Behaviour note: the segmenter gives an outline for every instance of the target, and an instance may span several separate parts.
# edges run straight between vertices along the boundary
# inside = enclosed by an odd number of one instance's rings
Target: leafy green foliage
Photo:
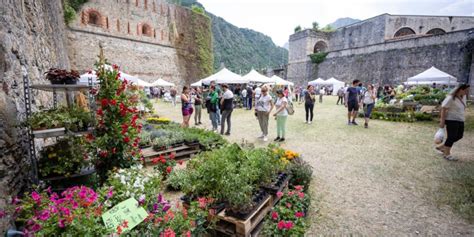
[[[79,173],[81,169],[87,167],[90,163],[89,156],[87,152],[85,140],[81,137],[75,137],[71,136],[59,140],[53,145],[44,147],[40,154],[41,154],[41,158],[38,163],[39,172],[41,177],[68,176]]]
[[[313,170],[311,166],[311,165],[304,161],[300,158],[296,158],[293,162],[289,164],[288,169],[290,173],[292,176],[290,180],[290,186],[293,187],[299,185],[300,185],[304,187],[304,191],[306,192],[309,186],[312,179]]]
[[[197,64],[200,68],[200,75],[195,75],[201,78],[211,75],[213,72],[213,68],[214,60],[212,44],[211,20],[206,14],[203,8],[195,5],[192,5],[192,12],[191,23],[194,36],[194,41],[197,47]]]
[[[81,6],[85,3],[89,1],[87,0],[64,0],[63,2],[64,14],[64,18],[65,22],[67,25],[72,22],[75,18],[76,17],[76,13],[80,10]]]
[[[299,25],[294,28],[294,33],[296,33],[302,31],[302,27]]]
[[[328,54],[327,52],[317,52],[319,53],[314,53],[310,55],[310,60],[311,58],[312,63],[319,64],[323,62]]]
[[[315,21],[315,22],[312,23],[312,29],[317,31],[318,29],[319,31],[319,23]]]
[[[28,120],[27,123],[33,130],[46,129],[65,127],[66,129],[74,132],[81,131],[92,125],[93,120],[90,112],[80,107],[74,106],[70,108],[64,107],[43,111],[33,113]]]
[[[320,31],[325,32],[333,32],[336,30],[330,25],[326,25],[326,26],[320,29]]]

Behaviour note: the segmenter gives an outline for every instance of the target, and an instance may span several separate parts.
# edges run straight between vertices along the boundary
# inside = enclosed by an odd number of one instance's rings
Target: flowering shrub
[[[153,124],[168,124],[172,121],[168,118],[161,117],[159,118],[154,117],[150,117],[146,119],[147,122]]]
[[[108,209],[131,197],[135,198],[141,205],[146,206],[153,204],[156,196],[161,190],[163,185],[161,181],[162,179],[161,174],[156,172],[152,172],[142,169],[141,164],[127,169],[120,169],[116,172],[110,175],[104,186],[99,191],[99,192],[104,200],[104,204]]]
[[[281,198],[280,202],[273,208],[265,222],[265,226],[263,232],[266,236],[304,236],[305,231],[308,226],[308,224],[304,217],[305,217],[310,204],[310,198],[303,192],[304,186],[296,186],[295,189],[286,191],[285,193],[280,192],[276,194]]]
[[[45,192],[39,192],[34,191],[22,200],[14,198],[12,203],[15,207],[15,216],[17,221],[24,223],[25,227],[23,231],[26,236],[56,236],[60,234],[66,236],[104,235],[111,232],[102,223],[101,215],[103,206],[99,201],[98,194],[91,189],[83,186],[75,186],[64,191],[60,196],[56,193],[52,193],[49,189]]]
[[[98,155],[95,164],[98,173],[103,183],[107,178],[108,171],[112,170],[114,167],[125,168],[129,167],[137,161],[139,156],[139,139],[138,134],[140,133],[142,125],[138,123],[139,115],[138,110],[136,107],[139,101],[139,96],[137,92],[137,88],[129,83],[126,79],[120,80],[120,74],[118,66],[114,65],[112,70],[107,70],[105,64],[105,60],[102,56],[98,65],[97,74],[100,85],[97,95],[98,107],[96,112],[97,118],[97,123],[93,135],[87,137],[92,143],[92,151]]]
[[[176,164],[175,157],[175,153],[171,153],[169,156],[161,155],[152,159],[152,164],[155,165],[154,168],[154,170],[156,170],[163,174],[163,175],[165,178],[171,173],[173,169]]]
[[[300,155],[299,154],[295,152],[290,150],[286,150],[278,146],[274,145],[270,145],[269,148],[272,149],[276,157],[278,157],[282,163],[286,165],[293,160],[300,157]]]

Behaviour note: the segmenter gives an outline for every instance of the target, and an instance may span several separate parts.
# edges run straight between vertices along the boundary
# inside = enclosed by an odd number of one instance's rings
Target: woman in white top
[[[373,85],[369,83],[367,91],[364,93],[363,102],[364,113],[365,121],[364,127],[368,129],[368,125],[373,108],[374,108],[376,96],[376,92]]]
[[[451,148],[455,142],[459,141],[463,137],[465,116],[466,102],[467,95],[469,91],[469,85],[465,84],[461,84],[452,91],[445,99],[442,104],[441,116],[440,121],[440,128],[444,128],[446,125],[447,137],[445,144],[435,148],[442,152],[446,160],[454,161],[458,159],[451,156]]]
[[[262,141],[268,141],[268,125],[270,112],[272,111],[274,106],[272,97],[268,94],[268,88],[264,86],[264,87],[261,88],[261,94],[260,98],[256,101],[256,108],[255,112],[262,132],[262,134],[259,138],[264,140]]]
[[[286,122],[288,115],[287,106],[288,102],[287,98],[285,98],[283,91],[280,89],[276,92],[278,97],[276,103],[275,102],[276,110],[276,111],[273,116],[276,117],[277,123],[277,138],[273,140],[276,141],[281,142],[285,141],[285,136],[286,130],[285,125],[286,127]]]

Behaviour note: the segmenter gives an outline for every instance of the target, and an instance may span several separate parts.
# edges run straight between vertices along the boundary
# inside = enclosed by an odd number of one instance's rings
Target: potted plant
[[[51,83],[52,84],[76,84],[80,77],[80,75],[77,71],[73,70],[69,71],[62,69],[55,68],[51,68],[45,73],[46,75],[46,79],[48,79]]]

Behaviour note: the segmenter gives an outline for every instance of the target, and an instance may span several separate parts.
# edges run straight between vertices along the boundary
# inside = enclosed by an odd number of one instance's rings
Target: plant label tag
[[[102,216],[103,221],[107,228],[110,228],[114,230],[120,229],[118,228],[120,225],[121,232],[125,232],[132,229],[139,224],[145,220],[148,214],[144,208],[139,206],[137,200],[133,198],[130,198],[112,207],[109,211],[105,212]]]

